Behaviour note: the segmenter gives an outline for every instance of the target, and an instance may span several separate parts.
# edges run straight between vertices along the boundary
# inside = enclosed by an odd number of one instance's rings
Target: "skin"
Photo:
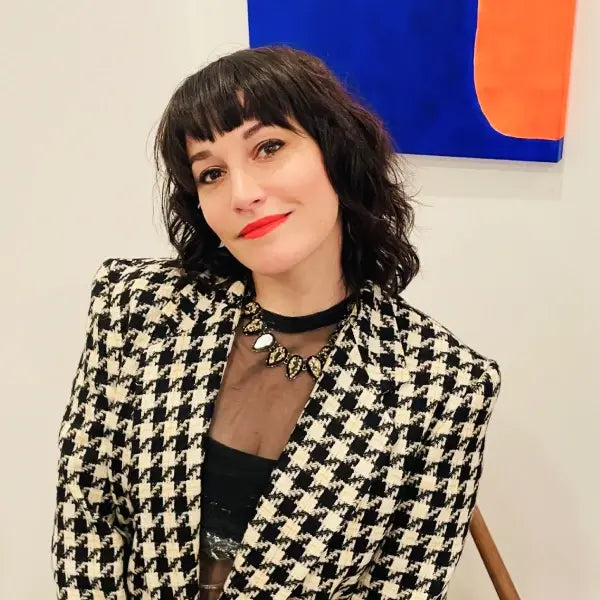
[[[206,221],[232,255],[252,271],[258,302],[267,310],[286,316],[308,315],[329,308],[347,296],[341,264],[342,224],[338,197],[328,178],[319,146],[297,122],[291,121],[299,133],[276,126],[265,126],[250,119],[236,129],[216,137],[214,143],[187,138],[187,152],[198,193],[198,205]],[[264,236],[254,239],[240,237],[239,233],[245,225],[262,217],[282,213],[291,213],[286,221]]]

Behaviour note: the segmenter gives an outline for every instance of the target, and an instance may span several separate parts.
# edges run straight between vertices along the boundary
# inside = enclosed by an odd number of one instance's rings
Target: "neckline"
[[[335,324],[342,320],[350,311],[353,304],[353,297],[349,296],[334,305],[322,311],[306,315],[296,316],[288,316],[282,315],[266,310],[261,307],[261,315],[266,325],[273,330],[285,333],[299,333],[308,331]]]
[[[234,448],[219,441],[209,435],[206,435],[206,442],[210,445],[219,449],[226,454],[238,456],[242,456],[251,462],[267,464],[265,463],[276,464],[278,459],[273,459],[250,453]]]

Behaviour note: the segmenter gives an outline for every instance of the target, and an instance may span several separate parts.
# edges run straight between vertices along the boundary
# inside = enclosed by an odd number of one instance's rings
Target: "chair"
[[[479,508],[475,506],[469,526],[469,530],[497,593],[499,600],[520,600],[520,597],[515,587],[503,561],[487,527]]]

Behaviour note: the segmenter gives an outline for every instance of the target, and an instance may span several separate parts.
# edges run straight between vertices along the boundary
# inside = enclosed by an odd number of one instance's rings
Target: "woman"
[[[466,346],[441,325],[404,301],[400,294],[417,272],[420,261],[408,240],[414,213],[395,173],[392,145],[379,120],[352,99],[318,58],[282,46],[237,51],[210,64],[181,83],[164,112],[156,139],[156,162],[164,171],[164,216],[178,259],[108,259],[99,267],[92,289],[87,337],[60,432],[60,461],[52,557],[59,599],[144,599],[443,598],[462,549],[481,474],[484,436],[500,384],[498,365]]]

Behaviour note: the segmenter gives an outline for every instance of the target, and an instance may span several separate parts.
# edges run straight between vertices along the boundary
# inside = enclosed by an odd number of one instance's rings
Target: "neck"
[[[325,261],[319,260],[304,264],[297,265],[292,271],[271,276],[257,273],[253,273],[254,286],[256,293],[256,300],[263,309],[284,316],[303,316],[323,311],[340,302],[348,296],[348,291],[344,282],[341,264],[337,265],[335,269]]]

